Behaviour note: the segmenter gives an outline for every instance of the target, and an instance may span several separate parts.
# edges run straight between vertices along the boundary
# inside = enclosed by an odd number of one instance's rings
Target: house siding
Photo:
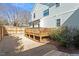
[[[43,11],[47,9],[48,9],[48,7],[44,5],[37,3],[39,4],[36,4],[34,9],[33,10],[31,14],[32,14],[32,21],[39,19],[43,17]],[[33,16],[34,12],[35,14],[35,19]]]
[[[79,30],[79,9],[75,10],[73,14],[63,23],[64,26],[68,26],[70,28],[78,28]]]
[[[76,12],[77,9],[79,8],[79,4],[78,3],[61,3],[59,7],[56,7],[56,5],[53,6],[50,8],[45,6],[46,5],[38,4],[36,5],[35,10],[33,12],[34,12],[39,15],[36,16],[36,18],[34,19],[32,18],[32,21],[34,21],[35,19],[40,19],[40,27],[45,27],[45,28],[52,28],[52,27],[55,27],[56,28],[57,27],[57,24],[56,23],[58,22],[56,21],[57,19],[61,19],[61,24],[60,24],[61,26],[69,26],[70,27],[72,26],[72,27],[79,27],[78,21],[79,22],[78,18],[79,19],[79,16],[75,16],[75,15],[79,15],[79,12],[78,11]],[[43,11],[49,8],[49,15],[45,17],[43,17]],[[69,19],[73,19],[69,21]],[[74,15],[73,18],[72,15]],[[76,21],[76,24],[75,24]],[[42,7],[42,8],[41,8]],[[38,9],[38,10],[37,9]],[[37,11],[36,11],[37,10]]]

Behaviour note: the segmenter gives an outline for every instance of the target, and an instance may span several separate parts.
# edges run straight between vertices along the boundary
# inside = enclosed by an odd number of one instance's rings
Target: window
[[[43,16],[45,16],[49,15],[49,9],[48,9],[44,11]]]
[[[60,19],[57,19],[57,26],[60,26]]]
[[[34,12],[33,18],[35,18],[35,14]]]
[[[59,7],[60,5],[60,3],[56,3],[56,7]]]

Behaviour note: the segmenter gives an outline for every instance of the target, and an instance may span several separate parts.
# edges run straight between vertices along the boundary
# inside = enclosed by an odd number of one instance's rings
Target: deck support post
[[[35,40],[35,36],[33,34],[33,40]]]
[[[27,34],[24,35],[27,37]]]
[[[29,37],[27,33],[25,36],[28,37]]]
[[[40,36],[40,42],[42,42],[42,36]]]
[[[30,39],[30,34],[29,37]]]

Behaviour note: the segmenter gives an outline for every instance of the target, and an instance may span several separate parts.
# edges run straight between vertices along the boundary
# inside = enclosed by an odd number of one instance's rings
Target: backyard
[[[28,38],[24,37],[24,35],[20,35],[16,36],[15,37],[13,36],[5,36],[1,42],[0,45],[0,55],[7,56],[7,55],[10,56],[11,55],[12,56],[16,55],[14,56],[18,55],[16,56],[40,56],[44,55],[50,51],[53,51],[53,54],[50,55],[68,55],[68,54],[63,52],[57,51],[57,49],[54,45],[48,44],[46,43],[48,42],[44,43],[36,42]],[[22,41],[23,47],[21,50],[19,48],[18,50],[14,48],[18,47],[18,45],[17,41],[19,41],[19,39],[21,43]]]
[[[51,40],[42,42],[34,40],[33,39],[26,36],[25,35],[22,31],[22,33],[19,33],[17,30],[17,34],[15,30],[15,32],[10,32],[12,31],[9,32],[8,30],[9,34],[8,32],[9,35],[5,35],[1,41],[0,42],[0,55],[5,56],[64,56],[75,55],[79,55],[78,51],[79,53],[79,50],[70,50],[66,48],[62,47],[58,44],[58,42]]]
[[[10,4],[8,3],[6,4],[6,3],[0,4],[0,56],[77,56],[78,55],[79,56],[79,28],[78,27],[79,27],[79,23],[78,23],[79,22],[78,20],[79,20],[78,16],[79,17],[79,10],[77,6],[77,5],[79,6],[78,4],[76,5],[76,4],[61,4],[62,8],[59,9],[58,8],[56,8],[57,9],[56,11],[54,9],[49,10],[50,9],[49,7],[53,7],[55,5],[56,7],[59,7],[60,6],[60,3],[54,3],[54,4],[53,3],[45,3],[45,4],[44,3],[42,4],[42,3],[38,3],[36,4],[36,3],[30,3],[30,4],[29,3],[19,4],[18,3],[12,3]],[[68,12],[64,11],[62,12],[62,10],[64,10],[64,9],[66,10],[63,6],[65,6],[68,10],[67,10]],[[53,12],[59,12],[54,15],[54,13],[49,13],[49,11],[52,12],[52,10],[54,10]],[[71,14],[72,11],[72,15],[69,16],[68,14]],[[58,10],[61,10],[61,12],[58,11]],[[60,19],[56,19],[60,17]],[[63,20],[68,19],[66,21]],[[37,5],[34,7],[34,5]],[[69,7],[67,8],[68,5]],[[28,6],[30,6],[30,8]],[[74,8],[76,8],[75,10]],[[77,22],[75,23],[75,21]],[[41,5],[41,8],[40,8]],[[72,7],[72,6],[74,6]],[[73,8],[73,7],[75,7]],[[69,8],[71,8],[69,9]],[[43,10],[43,9],[45,9]],[[62,22],[64,22],[62,23]],[[68,23],[66,24],[66,23]],[[45,8],[46,8],[46,9]],[[64,9],[63,9],[64,8]],[[33,10],[32,10],[33,9]],[[71,9],[72,9],[72,10]],[[74,9],[74,10],[73,10]],[[72,10],[73,10],[73,11]],[[62,12],[62,13],[61,13]],[[59,14],[58,13],[59,13]],[[58,15],[57,15],[58,14]],[[61,25],[62,24],[62,25]]]

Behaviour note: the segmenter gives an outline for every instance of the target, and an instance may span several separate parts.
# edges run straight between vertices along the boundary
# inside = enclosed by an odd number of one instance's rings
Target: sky
[[[28,11],[32,11],[34,4],[35,3],[12,3],[11,5],[21,8]]]
[[[2,9],[2,11],[0,11],[0,15],[2,15],[3,16],[3,14],[1,14],[2,13],[5,11],[6,6],[10,7],[11,8],[11,7],[17,7],[18,9],[29,11],[31,12],[34,6],[34,3],[0,3],[0,7]],[[7,9],[7,10],[9,10]],[[4,8],[3,7],[4,7]],[[2,11],[3,11],[3,12]]]
[[[8,6],[12,7],[12,6],[23,9],[28,11],[32,11],[33,7],[34,7],[34,3],[0,3],[0,8],[4,6]]]

